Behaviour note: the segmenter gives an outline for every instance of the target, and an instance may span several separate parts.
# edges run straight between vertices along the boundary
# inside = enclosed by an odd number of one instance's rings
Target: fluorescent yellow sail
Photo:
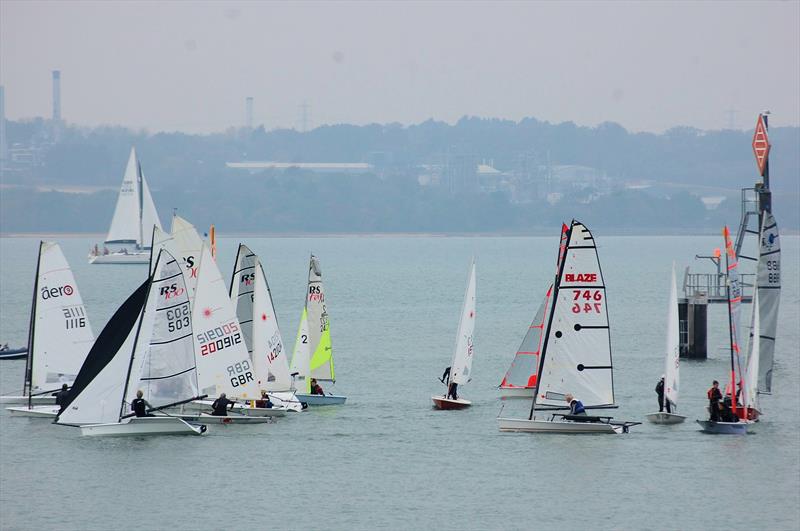
[[[335,380],[330,333],[330,324],[328,321],[320,337],[319,342],[311,358],[310,367],[312,374],[318,369],[328,364],[330,368],[329,376],[323,367],[322,371],[317,371],[318,374],[323,374],[325,379]]]

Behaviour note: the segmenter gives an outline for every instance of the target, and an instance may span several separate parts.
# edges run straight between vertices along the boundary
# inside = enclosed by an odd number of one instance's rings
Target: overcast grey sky
[[[297,126],[302,101],[309,101],[311,124],[388,122],[415,123],[431,118],[452,122],[464,115],[518,119],[528,116],[555,122],[571,120],[585,126],[613,120],[632,130],[660,131],[681,124],[712,130],[727,127],[730,107],[736,110],[735,125],[751,128],[760,109],[772,109],[774,126],[800,124],[800,2],[595,2],[417,3],[107,2],[41,2],[2,0],[0,4],[0,82],[5,88],[8,119],[51,115],[50,70],[61,69],[63,118],[82,125],[115,124],[158,130],[211,131],[244,124],[244,97],[255,97],[255,121],[268,128]]]

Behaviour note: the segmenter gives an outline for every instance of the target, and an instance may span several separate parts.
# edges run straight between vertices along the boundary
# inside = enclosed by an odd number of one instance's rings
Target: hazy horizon
[[[758,111],[772,110],[772,126],[800,126],[800,2],[760,3],[427,3],[169,3],[22,2],[13,0],[0,3],[0,84],[4,85],[6,117],[13,120],[51,115],[51,70],[62,70],[62,118],[79,126],[118,125],[150,131],[214,132],[244,125],[245,96],[255,97],[254,124],[268,128],[302,128],[300,104],[309,102],[308,128],[337,123],[420,123],[429,119],[452,123],[465,116],[519,120],[527,116],[554,123],[569,121],[590,127],[611,120],[632,131],[660,132],[679,125],[707,130],[724,129],[733,124],[736,129],[752,129]]]

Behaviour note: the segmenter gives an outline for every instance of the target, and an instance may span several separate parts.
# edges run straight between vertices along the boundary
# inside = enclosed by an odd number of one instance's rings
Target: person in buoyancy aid
[[[565,395],[565,401],[569,404],[570,410],[569,415],[587,415],[585,408],[581,401],[575,399],[573,395],[569,393]]]
[[[719,421],[719,410],[720,412],[719,402],[722,398],[722,394],[719,388],[719,381],[714,380],[711,388],[707,392],[707,396],[709,403],[710,421]]]
[[[212,415],[217,416],[227,416],[229,406],[231,406],[235,403],[227,398],[225,393],[221,393],[218,399],[215,400],[212,405]]]
[[[732,401],[730,396],[726,396],[723,401],[723,404],[721,414],[720,414],[722,422],[729,422],[734,423],[739,422],[738,416],[733,412],[731,407]]]
[[[155,415],[148,413],[148,409],[152,409],[152,406],[143,398],[143,394],[142,390],[137,390],[136,394],[136,398],[131,402],[131,407],[136,417],[154,417]]]

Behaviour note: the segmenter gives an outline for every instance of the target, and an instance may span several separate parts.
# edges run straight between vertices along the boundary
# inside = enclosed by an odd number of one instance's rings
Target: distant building
[[[309,163],[287,162],[265,161],[245,161],[241,162],[226,162],[226,167],[234,169],[248,170],[251,174],[267,170],[273,170],[284,171],[293,169],[307,171],[315,173],[342,173],[353,174],[368,173],[373,171],[374,166],[370,164],[361,162],[355,163]]]

